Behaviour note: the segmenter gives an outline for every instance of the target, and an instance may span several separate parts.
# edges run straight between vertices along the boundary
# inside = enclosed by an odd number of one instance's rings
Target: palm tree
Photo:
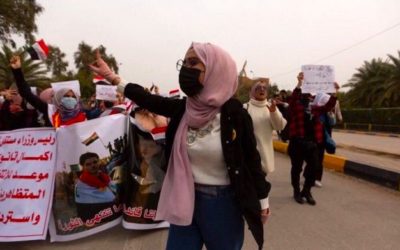
[[[0,53],[0,89],[10,87],[14,82],[14,78],[11,69],[9,65],[9,61],[13,54],[19,54],[21,58],[22,67],[26,81],[33,86],[43,89],[47,87],[49,83],[49,79],[46,75],[48,71],[44,65],[41,61],[34,61],[30,59],[29,55],[21,50],[17,50],[15,53],[7,46],[3,44],[2,50]]]
[[[343,86],[346,87],[351,87],[351,90],[346,94],[346,98],[344,101],[345,106],[356,107],[367,107],[367,108],[380,106],[380,101],[381,96],[385,93],[385,82],[390,78],[393,66],[379,58],[378,59],[374,59],[370,62],[365,61],[363,66],[357,69],[358,72],[354,74],[349,83]]]
[[[38,16],[44,9],[36,0],[24,1],[6,0],[2,0],[0,3],[0,41],[4,43],[11,44],[14,49],[16,44],[12,36],[15,34],[22,35],[27,43],[32,43],[34,39],[33,33],[37,31],[36,19]]]
[[[74,53],[74,59],[75,65],[78,70],[76,77],[79,79],[82,89],[83,96],[87,97],[94,93],[94,86],[92,82],[93,77],[92,73],[87,66],[95,61],[95,50],[89,45],[82,41],[78,46],[78,51]],[[118,64],[115,58],[111,55],[106,55],[106,49],[104,46],[100,46],[98,49],[104,60],[110,67],[114,72],[118,73],[119,67],[118,69]]]
[[[400,51],[398,51],[398,55],[399,57],[397,59],[395,56],[389,55],[387,56],[390,58],[392,65],[393,65],[392,70],[390,77],[385,83],[385,92],[381,97],[379,100],[384,107],[400,107],[400,55]]]
[[[107,55],[105,46],[100,45],[99,48],[94,49],[89,45],[82,41],[78,46],[78,51],[74,53],[74,59],[75,65],[78,70],[78,71],[83,70],[88,70],[88,69],[87,65],[93,63],[95,60],[95,50],[98,49],[101,55],[104,60],[110,67],[115,73],[118,73],[119,67],[118,69],[118,64],[116,60],[113,55]]]
[[[49,53],[47,58],[45,62],[50,72],[51,70],[52,76],[52,80],[55,81],[61,81],[66,78],[66,77],[68,73],[67,71],[68,63],[65,59],[66,55],[59,47],[53,45],[49,45]]]

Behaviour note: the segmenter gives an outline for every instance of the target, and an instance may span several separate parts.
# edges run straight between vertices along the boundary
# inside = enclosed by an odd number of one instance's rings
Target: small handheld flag
[[[179,89],[174,89],[170,91],[169,92],[169,97],[171,98],[175,98],[179,99],[180,97],[180,93]]]
[[[44,60],[47,58],[49,51],[50,50],[42,38],[41,40],[40,40],[36,42],[30,47],[27,48],[27,51],[30,55],[32,60]]]
[[[93,78],[93,83],[96,84],[99,82],[104,82],[111,85],[111,83],[110,83],[103,77],[99,75],[95,75]]]

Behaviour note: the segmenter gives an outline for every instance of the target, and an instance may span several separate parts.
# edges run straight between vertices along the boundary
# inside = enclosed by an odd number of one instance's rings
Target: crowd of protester
[[[314,185],[321,187],[323,157],[325,152],[335,153],[335,146],[332,137],[332,126],[342,120],[336,94],[302,94],[303,73],[298,73],[296,85],[290,96],[284,89],[268,100],[268,83],[261,81],[254,84],[249,93],[250,102],[242,104],[234,98],[238,85],[237,71],[235,63],[227,52],[217,46],[207,43],[193,43],[187,51],[183,60],[178,61],[179,84],[186,97],[170,97],[161,95],[157,86],[153,85],[149,88],[127,82],[113,72],[97,53],[96,62],[89,66],[94,73],[104,77],[107,81],[98,81],[97,85],[117,85],[118,92],[114,101],[97,99],[95,94],[84,102],[73,88],[63,88],[55,91],[51,88],[43,90],[38,95],[32,92],[30,83],[25,80],[19,56],[13,56],[10,60],[10,66],[16,83],[0,92],[0,132],[33,127],[51,127],[58,128],[113,114],[129,114],[139,122],[142,130],[151,133],[160,128],[167,128],[165,145],[168,162],[156,219],[165,220],[171,223],[167,249],[184,249],[190,245],[195,249],[204,244],[212,249],[222,245],[232,249],[240,249],[243,244],[244,217],[261,249],[262,244],[263,226],[270,214],[268,193],[271,187],[266,176],[275,170],[273,147],[274,130],[283,142],[289,141],[288,151],[291,162],[291,180],[294,200],[300,204],[306,202],[312,205],[317,204],[310,191]],[[213,218],[214,228],[202,224],[202,215]],[[300,179],[303,168],[305,181],[301,189]],[[208,196],[214,193],[218,194],[210,201]],[[215,210],[221,211],[216,217]]]

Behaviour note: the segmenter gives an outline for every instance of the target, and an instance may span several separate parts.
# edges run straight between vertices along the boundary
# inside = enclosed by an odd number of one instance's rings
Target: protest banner
[[[55,173],[54,168],[56,157],[56,134],[53,128],[31,128],[4,132],[0,132],[0,241],[20,241],[44,239],[46,238],[50,216],[53,194]]]
[[[121,202],[123,191],[123,170],[126,166],[128,153],[126,129],[127,119],[125,115],[117,114],[96,119],[60,128],[57,131],[58,142],[57,149],[55,192],[53,204],[53,215],[50,224],[50,241],[67,241],[77,239],[91,235],[117,225],[121,222],[122,207]]]
[[[117,99],[117,86],[107,85],[96,85],[96,99],[99,100],[112,101],[116,101]]]
[[[130,168],[127,175],[126,188],[126,195],[123,212],[123,227],[129,229],[137,229],[137,230],[169,227],[169,223],[164,221],[154,221],[157,211],[157,207],[161,189],[165,173],[166,162],[164,153],[165,149],[165,131],[166,127],[154,128],[150,131],[146,130],[139,120],[131,118],[131,123],[129,141],[133,149],[131,153],[130,162]]]
[[[335,76],[334,67],[329,65],[304,65],[300,68],[304,74],[304,78],[302,86],[302,93],[335,93],[336,91],[334,83],[335,81]]]

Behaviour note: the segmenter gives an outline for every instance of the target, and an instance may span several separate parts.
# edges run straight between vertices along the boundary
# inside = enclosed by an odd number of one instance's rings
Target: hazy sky
[[[272,83],[276,83],[280,89],[290,89],[294,87],[297,73],[303,64],[325,64],[334,65],[336,72],[336,80],[341,84],[346,83],[365,60],[380,57],[386,59],[388,54],[396,55],[400,47],[400,0],[274,0],[170,0],[166,1],[158,0],[37,0],[45,9],[38,19],[38,38],[44,38],[46,42],[60,47],[67,54],[71,68],[73,64],[73,54],[77,49],[78,44],[83,41],[95,47],[101,44],[107,48],[107,52],[113,54],[120,63],[120,75],[130,81],[140,83],[145,86],[150,86],[152,82],[158,84],[164,93],[178,86],[178,72],[175,67],[176,61],[184,56],[187,49],[192,41],[215,43],[229,52],[235,60],[239,71],[247,58],[248,63],[246,69],[250,77],[264,76],[270,78]],[[329,56],[352,46],[393,26],[394,28],[332,57]]]

